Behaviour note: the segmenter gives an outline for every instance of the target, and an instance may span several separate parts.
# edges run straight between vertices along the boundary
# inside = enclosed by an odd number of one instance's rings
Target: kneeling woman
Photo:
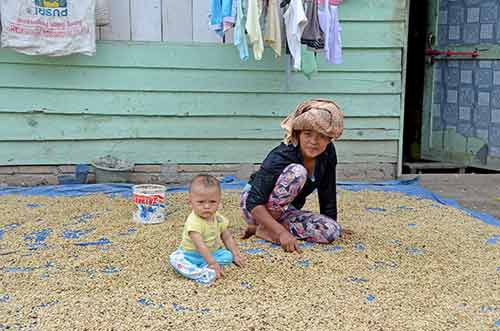
[[[343,114],[335,102],[327,100],[315,99],[303,103],[280,124],[285,131],[285,140],[267,155],[259,170],[251,176],[249,183],[241,193],[240,208],[248,226],[243,238],[247,238],[255,234],[263,239],[280,244],[284,250],[290,252],[299,251],[297,239],[320,243],[329,243],[340,237],[342,229],[337,220],[336,187],[336,170],[337,158],[335,148],[332,142],[343,133]],[[301,210],[307,198],[317,188],[320,210],[320,214]]]

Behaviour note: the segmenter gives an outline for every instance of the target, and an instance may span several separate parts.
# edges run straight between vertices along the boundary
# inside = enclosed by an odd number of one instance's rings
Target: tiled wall
[[[456,128],[457,132],[463,136],[480,138],[488,145],[488,152],[490,156],[500,157],[500,59],[498,60],[459,60],[439,61],[435,66],[435,91],[433,115],[433,131],[440,131],[450,128]],[[500,44],[500,0],[440,0],[440,6],[437,49],[445,49],[450,46],[457,45]]]

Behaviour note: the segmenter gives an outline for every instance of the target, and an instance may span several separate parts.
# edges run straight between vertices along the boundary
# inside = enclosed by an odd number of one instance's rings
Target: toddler
[[[228,265],[233,262],[240,267],[244,267],[244,262],[240,254],[235,241],[228,229],[228,220],[217,212],[221,199],[221,189],[219,181],[211,175],[197,175],[192,180],[189,186],[189,201],[192,211],[188,217],[184,226],[180,247],[170,255],[170,264],[183,276],[201,283],[210,284],[217,278],[223,276],[222,266]]]

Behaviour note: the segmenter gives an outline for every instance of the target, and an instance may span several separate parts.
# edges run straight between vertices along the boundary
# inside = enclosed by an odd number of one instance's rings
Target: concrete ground
[[[420,174],[420,182],[423,187],[443,197],[456,200],[463,206],[469,209],[487,213],[500,219],[500,174]],[[405,175],[401,178],[409,179],[418,175]]]

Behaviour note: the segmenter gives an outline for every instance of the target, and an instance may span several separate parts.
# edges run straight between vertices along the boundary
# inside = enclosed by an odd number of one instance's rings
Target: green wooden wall
[[[282,118],[304,99],[315,97],[335,99],[342,107],[346,116],[346,131],[337,145],[340,163],[397,163],[400,156],[404,52],[406,40],[407,4],[401,0],[345,0],[341,10],[344,45],[344,64],[336,66],[320,64],[321,72],[308,81],[301,73],[293,73],[287,82],[284,58],[276,60],[267,48],[263,61],[240,63],[235,46],[203,43],[119,42],[98,42],[96,57],[72,56],[61,58],[29,57],[4,49],[0,51],[0,165],[57,164],[86,163],[98,156],[110,154],[139,163],[259,163],[270,148],[278,143],[282,136],[279,124]]]

